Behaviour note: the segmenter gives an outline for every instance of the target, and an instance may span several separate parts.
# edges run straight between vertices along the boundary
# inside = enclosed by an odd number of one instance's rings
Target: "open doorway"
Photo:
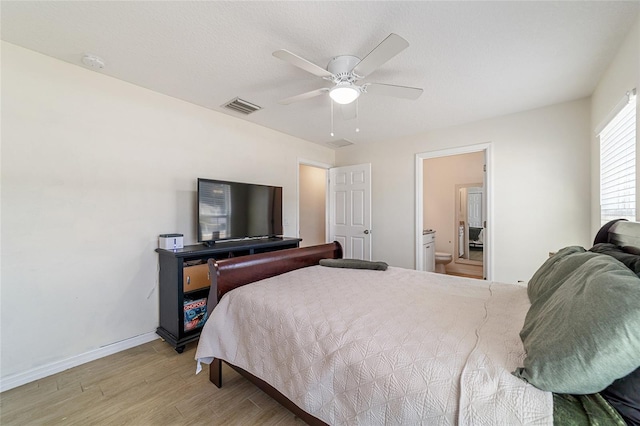
[[[488,279],[492,276],[490,235],[491,211],[491,188],[490,143],[416,154],[416,270],[432,270],[425,255],[424,235],[436,236],[430,239],[435,247],[435,270],[449,274]]]
[[[302,239],[300,246],[305,247],[325,243],[327,240],[327,214],[328,210],[327,203],[327,191],[328,171],[331,165],[299,161],[298,178],[298,237]]]

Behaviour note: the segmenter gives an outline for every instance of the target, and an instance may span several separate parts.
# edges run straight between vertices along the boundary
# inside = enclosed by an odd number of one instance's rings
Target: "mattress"
[[[500,425],[509,424],[550,425],[553,421],[551,393],[541,391],[510,374],[523,361],[524,351],[518,334],[529,306],[525,286],[495,283],[391,267],[386,271],[357,270],[312,266],[237,288],[224,296],[203,328],[196,354],[198,365],[220,358],[249,372],[267,382],[305,411],[331,425],[414,424],[445,425]]]

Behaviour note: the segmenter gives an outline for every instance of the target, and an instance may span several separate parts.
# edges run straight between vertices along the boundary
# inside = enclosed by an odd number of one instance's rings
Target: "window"
[[[619,111],[599,133],[600,145],[600,191],[601,223],[604,224],[610,220],[622,218],[635,221],[636,217],[636,113],[635,90],[625,98],[625,105]]]

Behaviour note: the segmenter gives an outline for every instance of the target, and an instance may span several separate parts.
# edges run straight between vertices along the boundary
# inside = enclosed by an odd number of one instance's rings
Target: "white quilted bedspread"
[[[236,289],[224,296],[203,328],[196,355],[199,362],[210,363],[213,357],[223,359],[246,370],[269,383],[307,412],[331,425],[456,425],[552,425],[552,396],[525,383],[510,373],[523,362],[524,353],[519,334],[529,304],[525,287],[467,279],[390,267],[386,272],[315,266],[298,270]]]

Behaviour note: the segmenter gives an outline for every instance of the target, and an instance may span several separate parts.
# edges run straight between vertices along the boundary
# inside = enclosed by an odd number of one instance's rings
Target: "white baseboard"
[[[150,342],[156,339],[161,338],[154,332],[150,332],[111,344],[99,348],[70,358],[39,367],[20,373],[15,374],[0,378],[0,393],[63,371],[106,356],[146,343]]]

